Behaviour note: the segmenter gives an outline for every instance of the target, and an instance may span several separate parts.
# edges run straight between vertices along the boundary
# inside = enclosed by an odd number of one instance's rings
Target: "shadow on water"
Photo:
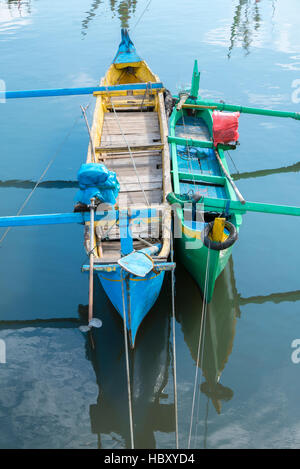
[[[137,0],[109,0],[110,8],[114,18],[117,15],[120,21],[121,28],[128,28],[130,19],[135,13],[137,4]],[[82,35],[86,37],[88,28],[92,20],[95,18],[97,10],[100,5],[104,3],[103,0],[94,0],[91,5],[86,17],[82,22]]]
[[[135,349],[130,351],[131,388],[132,392],[135,448],[156,448],[154,432],[158,431],[168,433],[175,432],[173,396],[168,396],[163,392],[168,382],[168,375],[170,363],[170,301],[165,284],[164,288],[155,306],[144,320],[138,335]],[[123,329],[123,324],[121,319],[110,303],[97,279],[98,286],[95,290],[95,315],[102,319],[103,325],[101,329],[92,329],[94,349],[88,339],[86,344],[87,354],[93,365],[99,390],[97,403],[90,405],[90,415],[92,432],[98,435],[98,445],[102,447],[103,434],[112,438],[117,434],[122,447],[130,448],[128,398]]]
[[[232,24],[230,30],[230,44],[227,55],[230,59],[233,49],[239,44],[241,44],[247,56],[250,52],[250,49],[256,34],[259,32],[261,26],[262,20],[260,9],[260,0],[238,0],[238,4],[236,5]],[[272,17],[275,13],[276,3],[277,0],[270,0],[272,7]]]

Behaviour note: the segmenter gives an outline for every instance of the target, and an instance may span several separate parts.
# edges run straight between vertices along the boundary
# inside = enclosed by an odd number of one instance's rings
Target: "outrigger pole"
[[[90,221],[90,212],[78,212],[76,213],[58,213],[50,214],[32,215],[12,216],[8,216],[0,217],[0,228],[5,227],[28,226],[50,225],[61,224],[70,224],[75,223],[82,224]],[[105,212],[95,212],[95,221],[98,221],[105,217],[105,218],[115,220],[118,216],[118,211],[112,210]]]
[[[300,207],[270,204],[256,202],[252,202],[246,201],[244,204],[239,201],[235,201],[231,200],[202,197],[197,201],[196,205],[204,204],[204,208],[210,210],[216,210],[233,212],[239,214],[243,214],[249,211],[254,212],[267,213],[272,214],[296,216],[300,216]],[[172,193],[168,193],[167,199],[170,204],[177,204],[183,207],[186,204],[190,204],[194,201],[187,199],[185,200],[179,195]]]
[[[243,214],[249,211],[254,212],[296,216],[300,216],[300,207],[294,206],[279,205],[256,202],[252,202],[246,201],[244,204],[239,201],[203,197],[197,201],[197,205],[204,204],[205,208],[210,209],[235,212],[239,214]],[[0,228],[8,227],[27,226],[34,226],[77,223],[82,224],[90,221],[90,212],[79,212],[77,213],[62,213],[35,215],[9,216],[0,217]],[[95,212],[94,221],[98,221],[104,218],[108,220],[113,220],[117,219],[119,215],[119,211],[115,210],[100,212]],[[185,200],[173,193],[169,193],[167,199],[170,204],[178,204],[182,206],[192,202],[192,200]],[[143,218],[147,215],[143,209]]]
[[[239,105],[235,105],[227,104],[223,102],[219,102],[209,101],[204,99],[198,98],[199,87],[200,83],[200,74],[198,70],[198,63],[195,59],[192,80],[191,86],[190,95],[187,99],[180,99],[185,94],[181,92],[180,96],[174,96],[178,100],[177,105],[180,105],[180,108],[204,110],[205,109],[243,113],[277,117],[288,118],[292,118],[300,121],[300,112],[295,112],[281,111],[248,107]]]
[[[85,87],[75,88],[62,88],[52,89],[30,90],[4,91],[0,91],[0,99],[9,99],[32,98],[62,96],[83,95],[87,95],[100,92],[105,92],[109,91],[112,92],[134,90],[145,90],[150,86],[146,83],[138,83],[136,84],[130,84],[110,86]],[[163,83],[151,83],[151,89],[155,89],[163,90]]]
[[[300,112],[293,112],[273,110],[256,108],[249,107],[237,105],[233,105],[198,99],[192,103],[186,103],[182,105],[183,108],[198,109],[207,109],[224,111],[245,113],[249,114],[253,114],[265,116],[269,116],[287,118],[292,118],[300,121]]]

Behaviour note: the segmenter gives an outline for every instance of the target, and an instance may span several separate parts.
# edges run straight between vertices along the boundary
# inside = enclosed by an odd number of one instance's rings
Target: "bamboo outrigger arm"
[[[204,209],[210,210],[216,210],[232,212],[239,214],[243,214],[249,211],[254,212],[266,213],[275,214],[295,216],[300,216],[300,207],[270,204],[255,202],[251,202],[247,201],[243,204],[239,201],[235,201],[224,199],[219,199],[203,197],[195,204],[197,205],[204,204]],[[191,200],[184,200],[175,194],[170,192],[167,197],[168,202],[173,205],[173,204],[177,204],[183,207],[185,203],[188,204],[192,202]]]
[[[206,109],[217,110],[222,111],[237,112],[257,115],[278,117],[287,118],[292,118],[300,121],[300,112],[294,112],[264,109],[229,104],[203,100],[198,100],[194,101],[188,100],[183,104],[182,108],[199,109],[197,110]]]
[[[108,87],[104,86],[89,87],[71,88],[44,89],[38,90],[28,90],[6,91],[0,91],[0,99],[16,99],[23,98],[46,97],[61,96],[84,95],[110,91],[111,92],[123,91],[138,90],[145,90],[149,88],[149,84],[145,83],[132,83],[134,84],[129,84],[109,86]],[[163,90],[163,83],[151,83],[151,90]]]

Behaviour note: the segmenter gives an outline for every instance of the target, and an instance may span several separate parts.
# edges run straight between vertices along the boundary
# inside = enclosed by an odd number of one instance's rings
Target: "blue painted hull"
[[[129,274],[123,275],[123,282],[124,300],[126,312],[127,326],[131,347],[134,348],[137,332],[143,320],[158,298],[164,278],[165,271],[156,273],[152,271],[143,278]],[[108,297],[122,318],[123,318],[123,303],[122,290],[121,269],[116,270],[118,271],[98,273],[98,277]]]

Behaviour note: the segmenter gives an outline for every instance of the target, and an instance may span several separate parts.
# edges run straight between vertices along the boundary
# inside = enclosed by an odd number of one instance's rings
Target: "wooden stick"
[[[246,201],[245,200],[239,191],[233,180],[225,168],[219,154],[217,149],[215,149],[215,154],[221,167],[223,171],[225,176],[231,185],[235,192],[239,200],[242,204],[245,204]]]
[[[182,93],[180,97],[180,100],[176,107],[177,110],[180,110],[185,102],[186,102],[189,97],[189,94],[187,93]]]
[[[93,161],[95,164],[96,160],[95,150],[91,134],[90,126],[89,125],[86,114],[86,108],[83,108],[83,106],[80,106],[85,119],[86,124],[89,135],[90,143],[93,157]]]
[[[94,247],[94,219],[95,203],[95,199],[93,198],[91,199],[90,212],[90,243],[89,264],[90,264],[89,269],[89,301],[88,322],[92,321],[93,315],[93,288],[94,266],[94,251],[93,253]]]
[[[184,104],[183,103],[182,108],[193,109],[210,109],[212,110],[217,109],[217,106],[198,105],[192,104]]]

